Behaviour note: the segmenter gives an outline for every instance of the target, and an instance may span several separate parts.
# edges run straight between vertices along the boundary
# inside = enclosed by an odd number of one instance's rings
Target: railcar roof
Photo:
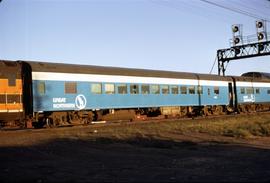
[[[255,78],[266,79],[270,79],[270,73],[260,72],[246,72],[248,73],[243,73],[242,76]]]
[[[13,74],[16,73],[16,78],[21,78],[21,73],[20,75],[21,71],[20,64],[17,63],[17,62],[5,60],[0,60],[0,78],[5,78],[9,77],[8,78],[12,77]]]
[[[185,72],[165,71],[163,70],[152,70],[132,68],[110,67],[101,66],[87,65],[68,64],[60,63],[39,62],[31,61],[22,61],[20,62],[25,62],[29,64],[32,68],[32,71],[39,72],[49,72],[72,73],[94,74],[115,75],[135,76],[150,77],[156,77],[173,78],[196,79],[201,78],[199,79],[208,80],[221,80],[226,81],[232,79],[229,77],[224,77],[216,75],[204,74],[191,73]]]

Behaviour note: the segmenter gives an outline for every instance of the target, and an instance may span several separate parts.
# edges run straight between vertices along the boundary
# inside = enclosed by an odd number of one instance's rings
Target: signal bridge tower
[[[230,41],[230,48],[222,49],[217,50],[218,70],[218,75],[222,75],[225,76],[226,66],[225,68],[225,63],[229,64],[228,63],[232,60],[235,60],[254,57],[261,56],[265,56],[270,55],[270,42],[268,39],[270,36],[266,29],[266,21],[264,20],[257,20],[256,23],[256,35],[252,35],[244,37],[243,38],[242,31],[242,25],[240,24],[236,24],[232,25],[232,31],[233,37]]]

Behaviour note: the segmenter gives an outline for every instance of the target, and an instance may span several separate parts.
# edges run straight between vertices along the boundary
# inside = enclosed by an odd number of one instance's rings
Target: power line
[[[212,72],[217,60],[217,55],[216,57],[213,64],[211,69],[209,73],[210,74],[212,74]]]
[[[245,15],[256,19],[263,19],[269,22],[270,22],[270,20],[265,18],[266,17],[261,17],[255,14],[251,13],[247,11],[242,10],[235,8],[231,8],[217,3],[206,0],[199,0],[205,3],[207,3],[221,8],[226,9],[230,11],[231,11]]]

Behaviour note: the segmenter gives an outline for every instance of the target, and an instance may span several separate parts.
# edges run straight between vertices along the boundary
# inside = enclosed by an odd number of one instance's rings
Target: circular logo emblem
[[[75,104],[78,109],[80,109],[80,110],[85,108],[86,106],[87,101],[84,95],[81,94],[77,96],[75,100]]]

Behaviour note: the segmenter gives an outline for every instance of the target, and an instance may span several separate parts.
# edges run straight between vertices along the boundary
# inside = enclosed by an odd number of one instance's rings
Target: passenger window
[[[114,94],[115,92],[115,85],[113,84],[107,84],[103,85],[105,86],[105,93],[108,94]]]
[[[154,94],[160,94],[160,86],[158,85],[151,85],[151,93]]]
[[[65,93],[68,94],[73,94],[77,93],[77,83],[75,82],[66,82],[65,85]]]
[[[91,93],[96,94],[101,94],[102,92],[102,84],[100,83],[95,83],[91,84]]]
[[[139,94],[139,88],[137,84],[133,84],[131,85],[130,86],[130,93],[133,94]]]
[[[269,94],[270,96],[270,90],[267,90],[267,94]]]
[[[15,95],[7,95],[7,103],[13,104],[20,103],[20,95],[13,94]]]
[[[8,86],[16,86],[16,75],[12,74],[9,74],[8,77]]]
[[[255,89],[256,94],[260,94],[260,89],[258,88]]]
[[[219,95],[219,87],[214,87],[214,94]]]
[[[142,94],[149,94],[150,92],[150,86],[148,85],[143,85],[142,84],[141,89]]]
[[[7,96],[3,94],[0,94],[0,104],[5,104],[6,102],[6,100]]]
[[[189,93],[190,94],[195,94],[195,86],[190,86],[188,87]]]
[[[167,85],[163,85],[161,86],[162,94],[169,94],[169,86]]]
[[[240,92],[241,94],[245,94],[245,88],[240,88]]]
[[[247,94],[254,94],[254,92],[253,88],[247,88],[246,90]]]
[[[203,87],[202,86],[198,86],[197,91],[198,94],[203,94]]]
[[[171,93],[174,94],[178,94],[179,92],[179,87],[177,85],[173,85],[172,87],[171,85]]]
[[[180,88],[181,94],[187,94],[187,87],[185,86],[181,86]]]
[[[119,84],[117,85],[118,93],[119,94],[127,94],[127,84]]]
[[[38,90],[39,94],[45,94],[45,82],[39,82],[38,85]]]

